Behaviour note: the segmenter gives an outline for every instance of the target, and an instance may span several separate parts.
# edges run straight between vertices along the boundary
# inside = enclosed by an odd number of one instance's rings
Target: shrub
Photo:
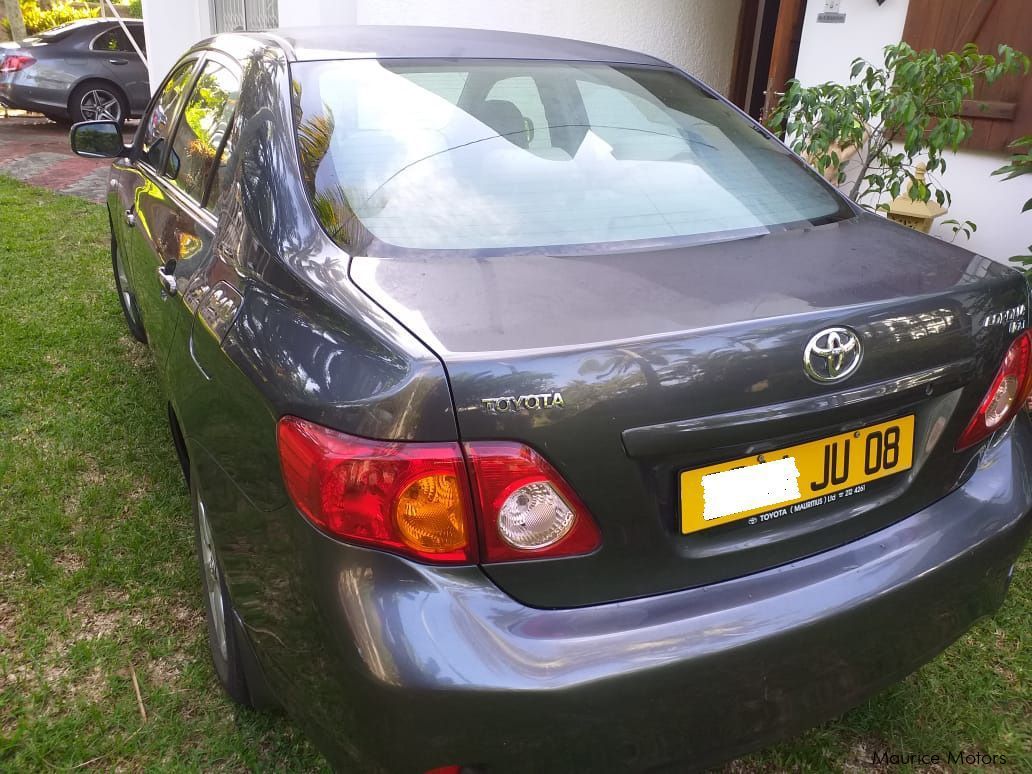
[[[994,171],[992,175],[1005,175],[1004,179],[1007,180],[1021,176],[1032,174],[1032,135],[1027,135],[1016,140],[1009,146],[1015,150],[1009,164]],[[1009,260],[1022,264],[1026,272],[1032,273],[1032,245],[1028,245],[1029,254],[1013,256]],[[1032,197],[1023,204],[1022,213],[1032,212]]]
[[[884,48],[884,64],[879,66],[858,58],[852,65],[850,84],[827,83],[807,88],[793,79],[768,123],[775,131],[786,131],[791,148],[811,161],[818,171],[840,186],[851,181],[847,195],[868,209],[888,209],[886,198],[895,198],[909,185],[911,199],[927,201],[934,191],[911,171],[918,156],[926,158],[928,173],[946,171],[945,150],[955,151],[972,133],[972,124],[959,116],[963,101],[971,97],[977,85],[992,82],[1005,75],[1029,73],[1030,58],[1004,44],[998,47],[996,56],[981,53],[970,43],[959,52],[916,51],[904,42]],[[950,201],[949,192],[941,188],[933,193],[940,205]]]
[[[99,16],[99,7],[88,7],[80,5],[74,5],[70,2],[55,2],[45,9],[41,8],[37,0],[19,0],[27,34],[32,35],[43,32],[71,21]],[[10,23],[6,17],[2,21],[3,28],[10,34]]]

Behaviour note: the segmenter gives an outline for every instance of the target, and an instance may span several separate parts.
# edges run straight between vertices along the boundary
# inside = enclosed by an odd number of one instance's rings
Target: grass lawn
[[[188,498],[176,463],[149,354],[126,333],[113,289],[104,208],[0,178],[0,770],[145,769],[313,771],[324,767],[318,755],[286,718],[238,711],[221,695],[208,660]],[[1007,605],[917,674],[840,719],[757,756],[731,764],[728,771],[869,770],[871,752],[916,753],[981,752],[1007,756],[1002,770],[1032,770],[1032,553],[1025,550]],[[134,674],[147,718],[144,722],[134,687]]]

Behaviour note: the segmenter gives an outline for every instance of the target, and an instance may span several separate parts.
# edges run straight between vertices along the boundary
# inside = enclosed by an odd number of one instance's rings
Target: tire
[[[112,268],[120,306],[130,333],[140,343],[147,343],[147,337],[135,296],[130,287],[124,259],[113,234],[112,233],[111,244]]]
[[[209,648],[216,675],[224,691],[236,704],[249,709],[256,709],[256,704],[252,700],[248,684],[246,667],[237,629],[235,611],[223,578],[204,504],[198,495],[196,486],[191,486],[194,513],[196,546],[200,570],[206,615]]]
[[[68,110],[73,122],[100,120],[109,120],[121,123],[129,116],[128,102],[122,91],[115,85],[105,81],[87,81],[75,88],[70,96]]]

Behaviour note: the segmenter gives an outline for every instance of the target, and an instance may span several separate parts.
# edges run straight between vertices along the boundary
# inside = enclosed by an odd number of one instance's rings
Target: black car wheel
[[[254,708],[249,689],[245,667],[236,628],[234,608],[223,579],[205,506],[195,485],[191,487],[195,520],[195,533],[204,595],[210,652],[217,677],[224,690],[233,701],[245,707]]]
[[[124,315],[128,329],[133,337],[142,343],[147,343],[147,336],[134,295],[130,286],[124,258],[114,236],[112,236],[111,249],[113,272],[120,305]]]
[[[91,81],[79,85],[72,93],[69,103],[69,111],[75,122],[84,121],[104,120],[120,122],[128,115],[128,107],[126,98],[118,88],[106,82]]]

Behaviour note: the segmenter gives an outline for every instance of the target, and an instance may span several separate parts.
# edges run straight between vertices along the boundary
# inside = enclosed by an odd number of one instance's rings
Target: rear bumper
[[[420,771],[447,764],[482,764],[490,771],[635,771],[670,765],[679,771],[730,759],[842,712],[926,662],[1003,601],[1013,564],[1032,529],[1032,431],[1024,418],[978,458],[978,467],[963,487],[923,511],[859,541],[769,571],[712,586],[643,599],[578,609],[542,610],[525,607],[501,592],[475,568],[434,569],[373,551],[344,546],[308,530],[304,548],[318,625],[304,654],[293,653],[266,668],[287,706],[336,764],[358,764],[395,772]]]
[[[42,90],[24,85],[16,80],[3,80],[0,75],[0,103],[4,104],[11,108],[51,114],[67,114],[67,95],[63,95],[64,102],[56,95],[46,92],[46,96],[41,96]]]

